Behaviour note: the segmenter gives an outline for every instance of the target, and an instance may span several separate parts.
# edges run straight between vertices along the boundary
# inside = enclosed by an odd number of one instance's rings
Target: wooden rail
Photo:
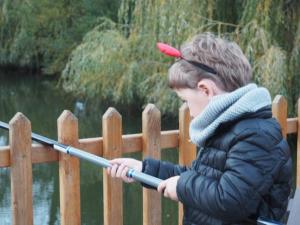
[[[61,225],[81,225],[80,204],[80,188],[79,159],[54,151],[49,147],[38,144],[31,144],[30,134],[31,130],[31,123],[22,113],[17,113],[10,122],[9,145],[0,147],[0,167],[11,167],[11,181],[13,220],[13,224],[33,225],[32,194],[32,164],[59,161],[60,203]],[[161,150],[167,148],[179,149],[179,164],[189,165],[196,156],[196,147],[189,140],[189,127],[190,119],[188,107],[184,104],[179,110],[179,130],[161,131],[161,118],[160,111],[150,103],[143,112],[142,121],[142,134],[122,134],[122,116],[113,108],[109,108],[103,116],[102,137],[78,139],[78,120],[70,111],[64,111],[58,119],[58,141],[77,147],[91,153],[108,159],[122,156],[123,153],[142,152],[143,157],[150,156],[160,160]],[[104,225],[123,225],[122,183],[120,180],[112,179],[103,172]],[[296,174],[297,188],[300,188],[300,131],[300,118],[287,118],[287,103],[284,97],[276,95],[272,106],[273,116],[278,120],[282,127],[282,132],[285,137],[289,134],[297,133],[297,170]],[[161,196],[157,192],[143,189],[143,224],[150,225],[161,225]],[[183,213],[181,204],[179,203],[178,224],[181,224]],[[289,220],[287,224],[292,225],[297,224]],[[298,104],[298,116],[300,114],[299,99]],[[293,215],[298,213],[291,211]]]

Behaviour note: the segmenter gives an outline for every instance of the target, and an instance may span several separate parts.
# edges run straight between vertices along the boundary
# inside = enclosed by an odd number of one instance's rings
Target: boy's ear
[[[214,81],[207,79],[203,79],[199,81],[197,85],[197,89],[202,92],[210,98],[216,95],[222,94],[227,92],[223,90],[218,87]]]
[[[198,90],[202,92],[209,97],[214,96],[215,94],[214,86],[214,82],[210,80],[206,79],[202,79],[202,80],[198,82],[197,87]]]

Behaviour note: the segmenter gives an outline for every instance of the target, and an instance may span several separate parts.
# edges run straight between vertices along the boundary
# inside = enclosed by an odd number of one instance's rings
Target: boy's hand
[[[158,189],[157,187],[158,192],[163,193],[165,197],[167,197],[175,201],[178,201],[178,198],[176,190],[178,180],[180,176],[175,176],[163,181],[159,184]]]
[[[109,175],[114,178],[114,177],[121,178],[124,182],[129,183],[135,182],[133,181],[135,180],[126,176],[126,175],[129,169],[131,169],[131,168],[139,172],[143,171],[142,170],[142,163],[141,161],[129,158],[117,158],[109,161],[112,166],[107,168],[107,171],[108,175]]]

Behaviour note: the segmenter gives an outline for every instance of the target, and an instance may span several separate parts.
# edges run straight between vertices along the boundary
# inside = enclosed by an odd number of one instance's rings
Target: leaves
[[[154,44],[159,41],[170,44],[176,48],[196,34],[202,32],[210,31],[235,41],[240,45],[253,66],[254,80],[270,89],[273,96],[279,93],[296,97],[292,90],[297,90],[291,86],[300,64],[299,53],[299,48],[292,45],[299,46],[299,41],[286,43],[287,38],[299,40],[299,32],[295,35],[295,26],[298,22],[300,8],[298,3],[287,4],[284,0],[250,1],[232,0],[224,1],[216,0],[194,1],[183,1],[175,0],[169,1],[157,0],[153,1],[145,0],[123,0],[118,13],[119,17],[119,23],[102,30],[94,31],[93,42],[89,38],[92,34],[87,34],[82,42],[73,53],[63,73],[67,90],[79,92],[88,96],[100,96],[104,98],[109,98],[115,101],[135,104],[139,102],[143,103],[154,102],[164,113],[172,113],[178,109],[178,103],[174,94],[168,89],[166,79],[168,66],[175,60],[159,53]],[[122,47],[116,52],[110,42]],[[94,59],[87,55],[95,55]],[[72,86],[72,82],[77,84]]]
[[[21,67],[27,67],[35,69],[41,69],[44,74],[56,74],[62,71],[72,50],[81,42],[83,36],[96,25],[100,17],[106,15],[116,19],[117,8],[119,4],[117,0],[110,1],[100,0],[87,0],[77,1],[55,0],[30,0],[26,1],[16,0],[2,0],[0,4],[0,65],[13,65]]]
[[[249,1],[237,0],[205,0],[201,1],[159,0],[124,0],[120,1],[92,0],[75,1],[55,0],[30,0],[26,1],[16,0],[3,0],[0,4],[0,64],[4,65],[9,64],[40,68],[47,74],[62,73],[61,82],[65,89],[83,97],[108,99],[120,103],[141,105],[150,102],[155,103],[164,113],[172,113],[177,111],[178,103],[172,91],[168,89],[166,80],[168,67],[175,60],[159,53],[155,46],[157,41],[167,43],[177,48],[197,33],[210,31],[234,41],[240,45],[253,66],[254,81],[266,86],[271,92],[273,96],[279,93],[286,95],[289,99],[289,107],[295,111],[295,105],[300,92],[299,70],[300,60],[299,54],[300,38],[300,2],[294,0],[290,1],[282,0],[253,0]]]

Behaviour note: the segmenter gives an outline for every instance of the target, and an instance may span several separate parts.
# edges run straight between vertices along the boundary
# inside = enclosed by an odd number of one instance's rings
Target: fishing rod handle
[[[66,146],[59,144],[58,145],[54,145],[54,148],[57,150],[70,155],[73,156],[83,159],[105,168],[110,167],[111,165],[107,159],[103,158],[87,152],[81,150],[70,146]],[[157,188],[160,182],[161,184],[162,180],[158,178],[152,176],[141,172],[139,172],[133,169],[131,169],[127,172],[127,176],[139,182],[141,182],[153,187]]]
[[[133,169],[131,169],[127,172],[127,176],[134,179],[135,180],[144,183],[153,187],[157,188],[158,186],[162,181],[162,180],[153,176],[140,172],[137,171]]]

